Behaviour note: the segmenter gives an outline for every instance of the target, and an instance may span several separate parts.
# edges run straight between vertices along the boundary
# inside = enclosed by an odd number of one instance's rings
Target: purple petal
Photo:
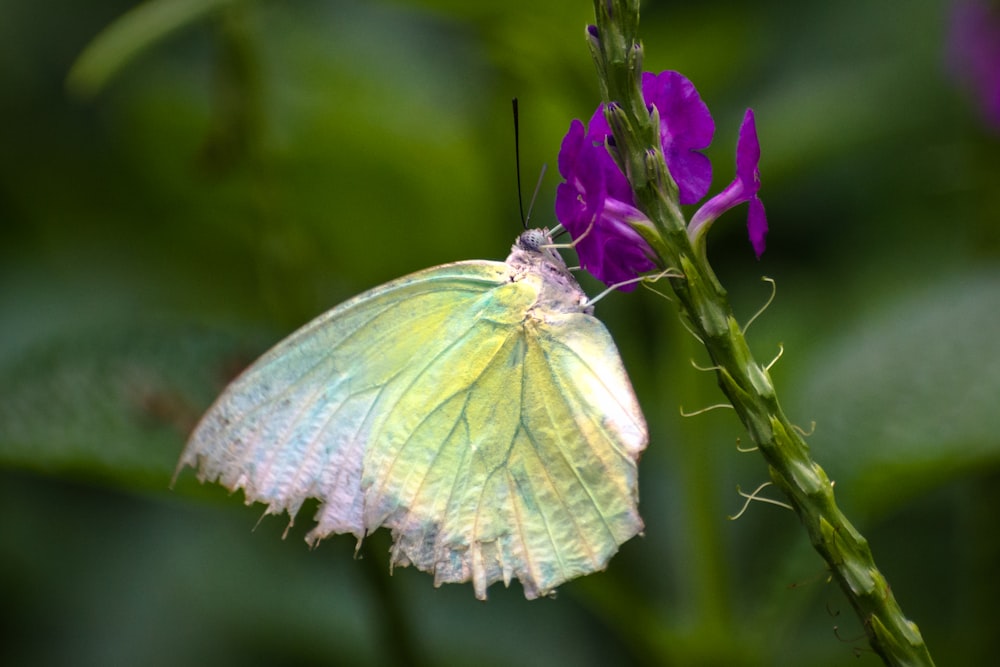
[[[649,257],[651,252],[645,240],[631,227],[630,222],[647,220],[633,204],[630,191],[625,182],[625,199],[617,199],[608,192],[608,178],[613,177],[617,185],[625,180],[602,144],[595,146],[585,134],[581,122],[573,121],[562,145],[558,161],[560,171],[565,181],[558,186],[556,196],[556,217],[577,242],[576,250],[583,268],[609,285],[633,278],[656,267]],[[634,284],[620,288],[626,291],[634,288]]]
[[[605,104],[600,104],[591,117],[587,126],[587,136],[594,144],[603,144],[605,139],[612,134],[604,113],[605,108]]]
[[[556,196],[556,217],[574,239],[584,234],[603,209],[604,200],[607,196],[604,181],[604,171],[595,148],[586,139],[582,123],[574,119],[562,144],[558,160],[559,170],[565,181],[558,186]]]
[[[760,150],[755,124],[755,118],[752,110],[747,108],[739,132],[736,155],[736,177],[726,188],[703,205],[693,216],[688,231],[692,238],[705,232],[700,228],[709,225],[726,211],[742,203],[750,202],[750,209],[748,215],[748,230],[754,249],[758,257],[764,252],[764,239],[767,232],[766,216],[763,205],[757,194],[760,188],[759,162]]]
[[[574,238],[583,233],[602,207],[605,194],[601,164],[588,154],[593,151],[586,141],[583,125],[579,120],[574,120],[562,143],[558,159],[559,170],[565,181],[558,186],[556,196],[556,217]]]
[[[765,211],[763,204],[759,197],[755,196],[749,202],[748,220],[747,224],[748,232],[752,246],[757,257],[759,260],[765,249],[765,239],[768,229]]]
[[[758,167],[760,156],[760,148],[755,125],[755,117],[752,109],[747,109],[740,127],[737,145],[736,167],[737,171],[737,179],[744,183],[745,187],[752,189],[752,193],[756,194],[760,186],[760,180]]]
[[[578,159],[585,133],[584,127],[581,121],[574,119],[571,123],[569,129],[562,142],[558,158],[558,168],[559,172],[564,178],[568,178],[572,175],[574,167]]]
[[[659,74],[644,73],[642,80],[643,95],[647,104],[657,108],[660,118],[660,137],[667,165],[679,189],[681,205],[694,203],[705,197],[711,182],[712,171],[709,159],[698,151],[710,145],[715,129],[714,122],[707,107],[700,97],[695,87],[687,78],[675,71],[666,71]]]
[[[580,264],[589,272],[607,285],[616,285],[632,279],[655,268],[654,264],[644,252],[648,246],[636,233],[635,238],[608,236],[601,239],[600,256],[603,261],[593,267]],[[634,282],[617,287],[619,291],[628,292],[634,290],[638,285]]]

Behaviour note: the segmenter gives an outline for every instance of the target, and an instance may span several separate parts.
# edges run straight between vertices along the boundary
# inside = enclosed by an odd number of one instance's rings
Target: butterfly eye
[[[547,235],[542,229],[529,229],[522,233],[519,238],[519,244],[523,250],[539,252],[547,240]]]

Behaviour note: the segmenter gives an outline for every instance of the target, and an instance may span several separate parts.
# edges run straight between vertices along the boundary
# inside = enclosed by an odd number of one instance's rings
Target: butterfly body
[[[307,498],[320,499],[315,525],[306,538],[313,543],[335,532],[363,536],[383,525],[393,533],[392,562],[434,573],[436,584],[472,580],[477,597],[484,598],[489,584],[519,578],[529,599],[549,592],[565,580],[604,568],[621,543],[640,532],[636,462],[647,441],[646,425],[612,339],[558,254],[546,246],[547,234],[533,229],[519,238],[506,262],[465,261],[427,269],[370,290],[318,317],[264,355],[231,384],[196,427],[177,467],[196,466],[199,478],[244,491],[247,503],[265,502],[268,513],[296,513]]]

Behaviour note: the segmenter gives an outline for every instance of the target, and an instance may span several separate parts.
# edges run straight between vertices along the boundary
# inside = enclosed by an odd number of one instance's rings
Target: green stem
[[[648,112],[641,94],[642,48],[637,37],[639,0],[594,0],[598,28],[588,33],[615,142],[613,153],[632,186],[638,206],[652,220],[652,227],[636,227],[666,266],[678,268],[682,277],[669,279],[683,315],[706,348],[717,369],[718,383],[768,464],[773,483],[783,491],[806,528],[814,548],[819,552],[863,623],[871,647],[889,665],[930,665],[934,664],[916,625],[905,617],[886,580],[877,568],[866,540],[836,506],[832,484],[821,467],[811,459],[806,443],[780,407],[768,370],[753,358],[724,290],[711,269],[703,252],[696,252],[688,238],[685,220],[677,204],[676,185],[667,170],[660,145],[657,114]]]

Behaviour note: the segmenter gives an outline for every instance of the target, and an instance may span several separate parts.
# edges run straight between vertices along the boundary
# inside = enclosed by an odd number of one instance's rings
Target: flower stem
[[[615,140],[611,148],[633,188],[637,204],[654,224],[637,228],[665,266],[678,268],[683,276],[669,279],[680,305],[681,313],[705,346],[717,369],[717,381],[768,464],[772,481],[782,490],[807,529],[812,544],[824,560],[860,618],[872,649],[889,665],[930,665],[934,664],[916,625],[905,617],[886,580],[877,567],[866,540],[839,509],[834,498],[833,485],[821,467],[811,459],[806,443],[782,411],[767,369],[754,360],[722,286],[710,268],[702,245],[697,252],[688,239],[685,220],[677,202],[676,186],[667,169],[659,142],[658,115],[648,110],[641,96],[642,48],[637,38],[639,0],[595,0],[596,28],[589,28],[588,37],[598,71],[609,123]]]

